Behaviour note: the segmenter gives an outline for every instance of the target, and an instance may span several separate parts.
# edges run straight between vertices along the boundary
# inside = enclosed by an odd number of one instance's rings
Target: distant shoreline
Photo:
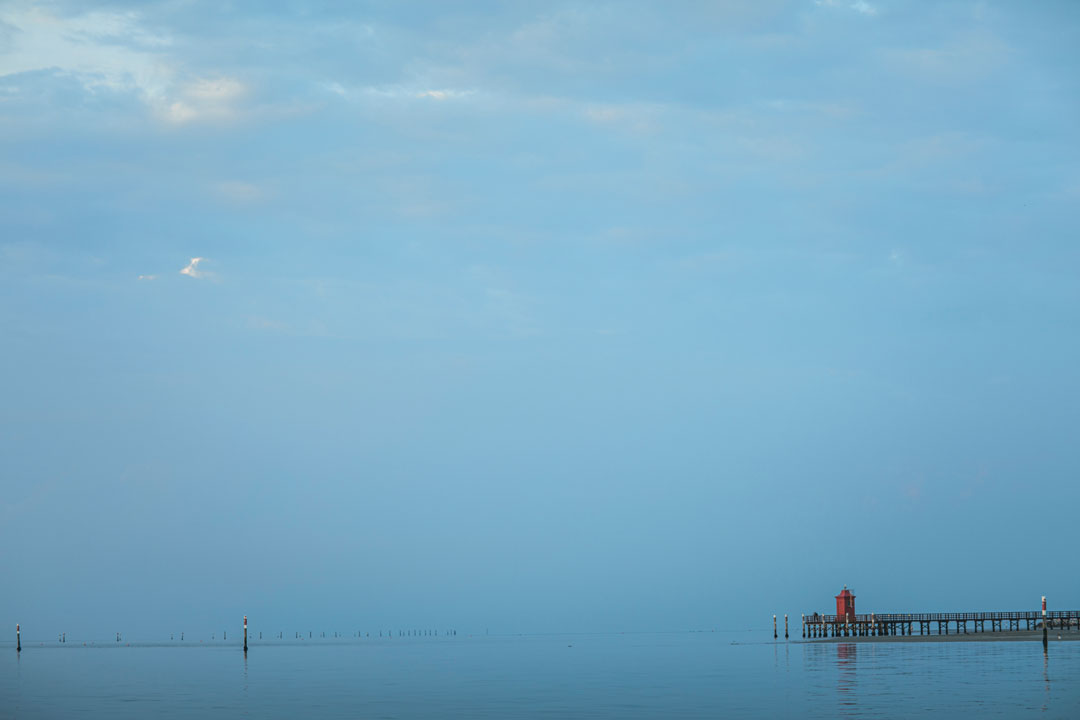
[[[1013,641],[1041,642],[1042,630],[1035,630],[959,633],[924,635],[861,636],[797,639],[792,641],[800,643],[881,643],[934,642],[980,642]],[[1048,641],[1080,641],[1080,632],[1073,630],[1051,630],[1048,635]]]

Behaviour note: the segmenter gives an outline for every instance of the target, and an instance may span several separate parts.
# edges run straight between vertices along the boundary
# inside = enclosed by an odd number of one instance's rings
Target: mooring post
[[[17,642],[17,653],[21,653],[21,633],[20,626],[17,622],[16,628]]]
[[[1046,600],[1046,596],[1042,596],[1042,611],[1043,633],[1042,639],[1044,647],[1044,651],[1046,650],[1048,643],[1047,613]]]
[[[774,640],[778,638],[777,629],[777,617],[774,613],[773,619],[774,623]]]
[[[785,619],[785,640],[789,639],[788,624],[788,615],[786,614],[784,615]]]
[[[244,635],[243,650],[246,653],[248,650],[248,644],[247,640],[248,632],[248,624],[247,617],[248,616],[244,615],[243,622]]]
[[[806,623],[805,614],[801,614],[802,637],[806,639]]]

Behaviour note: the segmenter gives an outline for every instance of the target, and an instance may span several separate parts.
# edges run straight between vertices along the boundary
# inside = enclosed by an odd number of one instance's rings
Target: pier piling
[[[785,640],[789,639],[788,624],[788,615],[786,614],[784,615],[785,621]]]
[[[248,632],[248,624],[247,617],[248,616],[244,615],[243,622],[243,630],[244,634],[243,643],[243,651],[246,653],[248,650],[248,644],[247,640]]]
[[[773,619],[774,629],[774,640],[778,639],[777,628],[777,617],[774,613]]]
[[[17,622],[16,628],[17,644],[17,653],[21,653],[21,633],[20,626]]]

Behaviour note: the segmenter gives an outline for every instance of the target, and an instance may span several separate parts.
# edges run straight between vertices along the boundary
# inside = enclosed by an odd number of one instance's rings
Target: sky
[[[0,623],[21,623],[30,637],[148,637],[236,628],[245,612],[258,629],[458,628],[460,632],[557,632],[767,628],[773,614],[827,611],[843,584],[855,590],[859,612],[997,610],[1080,608],[1080,578],[1071,566],[1080,496],[1076,439],[1080,357],[1077,208],[1080,203],[1080,4],[863,1],[337,3],[1,1],[0,18]]]

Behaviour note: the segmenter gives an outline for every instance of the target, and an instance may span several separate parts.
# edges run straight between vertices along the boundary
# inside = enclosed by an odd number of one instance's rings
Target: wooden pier
[[[1042,629],[1043,611],[1013,611],[1008,612],[928,613],[894,614],[865,614],[825,615],[816,613],[803,616],[802,637],[810,638],[906,635],[915,635],[914,629],[918,628],[918,635],[940,635],[1028,630]],[[1080,611],[1045,611],[1047,629],[1080,629]]]

